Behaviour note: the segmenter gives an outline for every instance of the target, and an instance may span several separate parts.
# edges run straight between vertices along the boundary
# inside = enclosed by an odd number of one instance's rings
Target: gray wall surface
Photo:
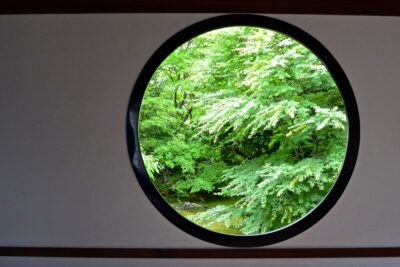
[[[152,53],[168,38],[181,29],[211,15],[203,14],[117,14],[113,15],[24,15],[0,16],[0,246],[68,246],[91,247],[173,247],[210,248],[218,246],[199,240],[181,231],[160,215],[143,193],[136,180],[128,156],[125,135],[125,122],[128,103],[136,77]],[[400,90],[398,83],[400,64],[400,17],[274,15],[274,16],[301,28],[315,37],[334,55],[348,76],[357,99],[361,123],[361,144],[356,168],[348,186],[338,203],[321,221],[300,235],[270,247],[351,247],[400,246],[399,164],[400,150],[399,98]],[[102,260],[82,260],[80,264],[70,258],[62,263],[62,259],[43,259],[43,263],[58,266],[99,265]],[[26,266],[25,261],[39,267],[39,259],[19,258],[2,258],[0,266]],[[109,260],[107,266],[128,266],[129,262],[141,262],[139,266],[151,266],[144,260]],[[319,260],[311,260],[307,266],[333,266],[330,259],[314,265]],[[384,259],[381,266],[393,266],[400,263],[397,259]],[[365,266],[367,260],[353,258],[354,266]],[[300,261],[286,260],[287,266],[302,266]],[[177,260],[174,266],[185,266],[185,260]],[[271,266],[281,266],[282,262],[270,260]],[[352,259],[339,263],[349,267]],[[260,261],[251,260],[255,266],[261,266]]]

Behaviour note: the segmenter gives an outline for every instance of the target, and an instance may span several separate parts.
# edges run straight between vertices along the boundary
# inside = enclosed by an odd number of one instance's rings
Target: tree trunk
[[[163,169],[162,175],[162,179],[164,180],[162,180],[164,184],[168,183],[168,169]]]

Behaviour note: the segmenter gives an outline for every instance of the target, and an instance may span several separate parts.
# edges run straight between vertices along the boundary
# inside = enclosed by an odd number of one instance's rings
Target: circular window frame
[[[360,126],[358,110],[356,100],[349,81],[339,64],[328,50],[316,39],[309,34],[297,27],[281,20],[260,15],[240,14],[232,14],[212,17],[193,24],[180,31],[171,37],[157,49],[147,62],[137,78],[129,103],[127,117],[126,133],[129,157],[135,174],[141,187],[151,202],[163,216],[180,229],[193,236],[205,241],[220,245],[234,247],[253,247],[269,245],[286,240],[299,234],[306,230],[316,223],[331,210],[344,191],[352,174],[356,163],[360,140]],[[142,100],[147,86],[155,71],[164,60],[168,56],[177,48],[184,43],[197,36],[210,31],[230,26],[249,26],[258,27],[278,32],[286,35],[301,43],[317,56],[325,65],[336,84],[343,98],[348,121],[348,137],[347,150],[341,171],[331,189],[322,201],[305,216],[282,228],[261,234],[253,235],[238,235],[226,234],[209,230],[185,218],[166,202],[151,180],[146,170],[140,149],[139,138],[139,116]]]

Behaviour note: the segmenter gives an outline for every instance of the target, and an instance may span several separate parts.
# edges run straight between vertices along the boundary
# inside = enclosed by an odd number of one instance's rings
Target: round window
[[[315,39],[301,30],[284,22],[263,16],[247,15],[227,15],[204,20],[179,32],[162,45],[149,60],[137,80],[129,105],[127,131],[129,152],[135,173],[143,189],[156,208],[175,225],[198,238],[218,244],[232,246],[260,246],[282,241],[303,231],[323,217],[333,206],[345,188],[354,167],[359,143],[359,121],[355,98],[345,74],[330,53]]]

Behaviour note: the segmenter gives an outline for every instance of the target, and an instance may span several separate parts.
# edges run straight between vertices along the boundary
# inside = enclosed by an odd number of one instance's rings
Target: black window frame
[[[234,247],[253,247],[269,245],[286,240],[299,234],[306,230],[323,218],[334,206],[346,188],[356,163],[360,140],[360,125],[358,109],[355,97],[349,81],[340,65],[329,51],[316,39],[301,29],[284,21],[266,16],[249,14],[232,14],[213,17],[201,21],[188,26],[171,37],[151,56],[140,73],[136,81],[129,102],[127,117],[126,134],[129,157],[136,177],[141,187],[151,202],[163,216],[180,229],[193,236],[205,241],[220,245]],[[282,228],[261,234],[253,235],[235,235],[225,234],[206,229],[186,219],[166,202],[153,183],[147,173],[140,150],[139,137],[139,116],[141,103],[148,84],[155,71],[165,58],[178,47],[196,36],[209,31],[231,26],[251,26],[264,28],[282,33],[300,42],[314,53],[326,66],[343,97],[348,120],[348,145],[343,165],[337,180],[322,202],[305,216],[298,220]]]

